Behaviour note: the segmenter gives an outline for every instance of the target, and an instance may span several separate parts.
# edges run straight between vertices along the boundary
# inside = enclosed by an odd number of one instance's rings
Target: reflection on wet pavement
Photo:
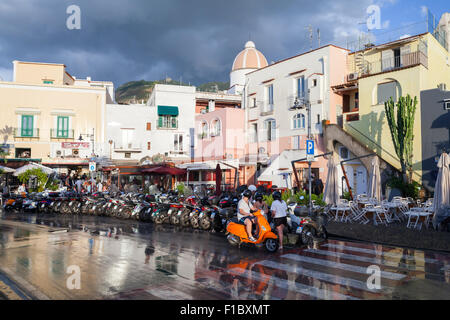
[[[223,234],[211,233],[179,228],[90,216],[64,216],[7,214],[0,221],[0,268],[23,279],[52,299],[291,299],[450,299],[450,254],[445,254],[373,244],[331,240],[309,247],[286,248],[283,252],[271,254],[245,246],[239,249],[228,244]],[[69,266],[79,266],[81,273],[81,289],[68,289],[67,283],[72,274],[67,272]],[[366,284],[370,275],[367,268],[373,265],[380,267],[381,288],[374,288]]]

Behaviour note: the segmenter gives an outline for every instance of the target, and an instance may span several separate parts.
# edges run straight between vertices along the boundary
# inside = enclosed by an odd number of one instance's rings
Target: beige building
[[[105,136],[105,123],[106,103],[114,103],[114,88],[112,82],[91,81],[89,77],[85,79],[77,79],[68,73],[65,65],[60,64],[14,61],[13,66],[14,70],[12,82],[0,82],[0,100],[1,116],[0,120],[1,148],[8,153],[7,158],[11,159],[24,158],[40,159],[42,163],[57,167],[86,166],[89,158],[93,153],[100,156],[104,154],[106,145]]]

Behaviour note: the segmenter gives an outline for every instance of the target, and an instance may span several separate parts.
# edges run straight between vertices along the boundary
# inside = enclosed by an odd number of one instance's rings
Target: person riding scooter
[[[243,196],[241,200],[239,201],[238,205],[238,209],[237,216],[240,223],[245,224],[248,237],[249,241],[256,242],[256,239],[253,237],[252,232],[253,219],[255,218],[253,214],[252,213],[257,210],[256,209],[249,201],[251,196],[252,196],[252,192],[250,190],[246,190],[243,192]]]

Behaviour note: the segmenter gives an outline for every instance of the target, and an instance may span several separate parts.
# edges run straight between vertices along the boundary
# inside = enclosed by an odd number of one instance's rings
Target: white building
[[[150,137],[150,145],[148,151],[150,156],[161,154],[172,159],[175,162],[190,160],[194,139],[195,115],[195,98],[196,88],[193,86],[180,86],[174,85],[156,84],[147,103],[149,114],[149,120],[151,128]]]

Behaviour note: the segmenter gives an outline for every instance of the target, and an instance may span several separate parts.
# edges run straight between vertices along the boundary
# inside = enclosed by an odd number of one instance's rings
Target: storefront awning
[[[170,175],[177,176],[186,174],[186,170],[181,169],[173,167],[158,166],[158,167],[151,168],[147,169],[144,169],[140,172],[148,174],[153,174]]]
[[[178,108],[177,106],[158,106],[158,114],[159,116],[163,115],[167,115],[178,116],[179,113]]]

